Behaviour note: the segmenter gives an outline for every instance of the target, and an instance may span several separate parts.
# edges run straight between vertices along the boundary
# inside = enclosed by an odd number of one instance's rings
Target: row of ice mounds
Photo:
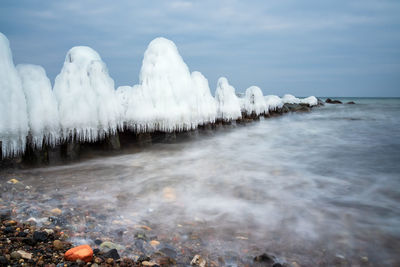
[[[286,103],[307,103],[312,106],[317,104],[317,99],[313,97],[299,99],[291,95],[286,95],[282,98],[275,96],[263,96],[261,89],[256,86],[249,87],[242,98],[238,97],[233,86],[222,76],[218,81],[214,98],[211,93],[208,81],[199,71],[191,72],[181,57],[175,44],[171,41],[164,38],[157,38],[152,41],[145,52],[139,76],[139,84],[132,86],[122,86],[115,90],[114,80],[109,76],[107,68],[99,54],[90,47],[82,46],[74,47],[68,51],[64,64],[52,87],[44,69],[38,65],[22,64],[15,67],[8,39],[0,32],[0,139],[3,157],[11,157],[25,152],[27,139],[31,146],[39,149],[44,145],[54,146],[60,142],[71,138],[80,141],[94,142],[125,128],[138,132],[162,131],[166,132],[192,130],[203,124],[213,123],[217,120],[231,121],[241,118],[242,114],[264,114],[281,107]]]

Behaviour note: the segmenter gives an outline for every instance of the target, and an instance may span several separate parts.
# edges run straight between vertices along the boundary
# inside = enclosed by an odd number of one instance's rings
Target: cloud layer
[[[30,63],[44,66],[51,80],[60,72],[66,52],[74,45],[89,45],[100,53],[117,85],[132,85],[137,82],[144,51],[149,42],[160,35],[175,41],[184,59],[191,69],[201,71],[209,80],[211,88],[215,88],[218,76],[227,76],[239,92],[252,85],[259,85],[266,94],[279,94],[290,93],[301,96],[309,95],[328,96],[400,96],[400,8],[400,1],[351,0],[321,1],[317,0],[303,1],[288,0],[276,1],[241,1],[231,0],[213,1],[209,0],[197,1],[112,1],[100,0],[78,1],[24,1],[2,0],[0,12],[0,29],[10,40],[13,51],[15,63]]]

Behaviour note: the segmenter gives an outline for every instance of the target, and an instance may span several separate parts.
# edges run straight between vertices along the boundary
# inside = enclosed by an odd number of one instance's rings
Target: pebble
[[[53,243],[54,248],[57,250],[62,250],[64,247],[64,245],[62,241],[58,240],[54,240]]]
[[[140,263],[144,266],[152,266],[156,265],[156,263],[149,261],[144,261]]]
[[[100,244],[100,250],[104,252],[106,252],[112,249],[121,250],[123,249],[123,246],[113,243],[109,241],[104,241],[104,242]]]
[[[21,255],[22,259],[26,259],[28,260],[32,259],[32,254],[24,251],[22,250],[18,250],[17,252]]]
[[[35,231],[33,235],[33,240],[36,242],[45,242],[47,239],[48,234],[46,232],[42,231]]]
[[[192,265],[202,267],[206,267],[207,265],[207,263],[205,259],[199,255],[195,255],[190,263]]]
[[[16,184],[21,182],[14,178],[12,179],[11,179],[8,181],[6,182],[9,184]]]
[[[111,258],[115,260],[116,260],[120,259],[120,255],[119,255],[117,250],[116,249],[112,249],[110,250],[104,254],[104,257],[107,258]]]
[[[62,214],[62,210],[58,208],[55,208],[50,211],[53,215],[61,215]]]
[[[13,251],[10,255],[12,259],[18,260],[22,257],[21,256],[17,251]]]
[[[79,259],[85,261],[85,262],[89,262],[92,260],[93,256],[93,252],[92,248],[88,245],[82,245],[73,248],[67,251],[64,255],[65,259],[71,261],[75,261]]]

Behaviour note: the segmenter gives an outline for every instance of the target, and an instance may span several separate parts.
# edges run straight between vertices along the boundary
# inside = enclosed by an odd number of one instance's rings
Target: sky
[[[86,45],[96,50],[107,65],[109,72],[117,87],[123,85],[133,85],[137,83],[145,49],[151,40],[161,36],[172,40],[177,46],[181,55],[191,71],[201,71],[207,78],[213,94],[219,77],[225,76],[239,93],[256,84],[267,94],[281,95],[289,93],[299,96],[333,96],[400,97],[400,0],[394,0],[250,0],[246,1],[230,0],[185,0],[143,1],[123,0],[119,1],[101,0],[57,1],[51,0],[31,1],[0,0],[0,31],[9,38],[15,64],[26,63],[42,65],[45,69],[52,83],[62,67],[67,51],[73,46]]]

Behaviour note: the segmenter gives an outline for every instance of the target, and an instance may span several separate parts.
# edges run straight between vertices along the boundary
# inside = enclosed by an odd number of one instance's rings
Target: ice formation
[[[278,96],[274,95],[268,95],[264,97],[267,107],[269,111],[274,111],[283,107],[284,103],[282,99]]]
[[[191,74],[187,66],[180,55],[177,48],[173,42],[164,38],[155,38],[149,45],[145,52],[142,66],[139,77],[140,83],[134,86],[131,90],[125,89],[121,89],[121,95],[125,95],[125,103],[128,103],[125,115],[125,125],[134,130],[140,132],[159,130],[168,132],[194,129],[200,124],[207,122],[211,122],[215,120],[215,104],[210,94],[207,80],[198,71]]]
[[[56,100],[52,90],[50,81],[47,76],[45,71],[41,66],[25,64],[21,64],[17,66],[17,70],[20,76],[26,99],[28,116],[28,122],[32,139],[33,147],[41,148],[44,142],[51,145],[55,145],[60,137],[60,124],[58,112],[58,108]]]
[[[316,106],[318,103],[318,101],[316,97],[315,96],[311,96],[303,99],[298,98],[290,94],[285,94],[282,98],[282,99],[284,103],[293,104],[307,104],[310,106]]]
[[[71,48],[66,56],[64,64],[60,74],[55,78],[54,91],[58,104],[60,120],[63,136],[66,139],[72,137],[82,141],[95,141],[110,133],[115,133],[121,122],[121,106],[117,98],[114,86],[114,81],[109,75],[105,64],[101,59],[98,53],[89,47],[83,46]]]
[[[258,116],[258,115],[266,113],[268,113],[268,109],[262,92],[260,88],[256,86],[252,86],[248,88],[247,88],[245,92],[245,95],[243,103],[243,108],[244,112],[248,115],[254,114]]]
[[[217,118],[226,121],[237,120],[235,119],[241,118],[241,104],[238,98],[235,93],[235,88],[230,85],[226,77],[222,77],[218,79],[217,88],[215,94],[215,98],[217,102]]]
[[[28,125],[26,101],[22,87],[20,78],[14,65],[8,39],[0,32],[0,139],[3,157],[15,156],[24,152],[26,144],[26,137],[28,133]]]

